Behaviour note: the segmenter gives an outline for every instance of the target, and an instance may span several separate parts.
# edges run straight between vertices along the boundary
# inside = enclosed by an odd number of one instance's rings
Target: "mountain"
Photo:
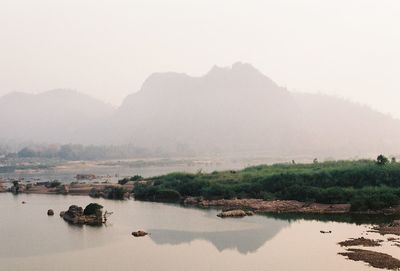
[[[335,156],[366,155],[382,152],[398,153],[400,149],[400,121],[349,101],[322,95],[292,93],[281,87],[249,64],[237,63],[231,67],[225,68],[214,67],[203,77],[193,77],[177,73],[159,73],[151,75],[145,82],[140,91],[127,97],[112,119],[113,135],[108,140],[118,143],[130,142],[143,147],[155,147],[169,152],[205,154],[217,153],[277,155],[331,155]]]
[[[218,154],[244,156],[269,156],[273,157],[304,156],[330,157],[369,156],[381,153],[400,154],[400,121],[361,105],[331,96],[290,92],[276,83],[249,64],[237,63],[227,68],[214,67],[202,77],[193,77],[179,73],[155,73],[146,80],[139,91],[127,97],[119,108],[115,109],[97,100],[73,91],[65,90],[56,90],[37,95],[18,93],[9,94],[0,98],[0,139],[8,140],[55,143],[76,143],[104,145],[129,145],[172,155],[214,155]]]
[[[102,102],[75,91],[62,89],[56,89],[41,94],[11,93],[0,98],[0,139],[7,140],[11,139],[15,142],[56,143],[73,142],[81,142],[87,139],[85,135],[94,127],[97,127],[102,121],[106,121],[113,113],[114,109],[110,106]]]

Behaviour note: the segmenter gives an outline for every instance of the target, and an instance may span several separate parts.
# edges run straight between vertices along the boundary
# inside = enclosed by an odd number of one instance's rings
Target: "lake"
[[[215,270],[375,270],[363,263],[349,261],[336,253],[345,250],[336,243],[352,237],[360,237],[369,228],[368,224],[359,225],[351,223],[284,217],[276,218],[259,215],[237,219],[222,219],[217,217],[218,210],[206,210],[159,203],[140,202],[132,200],[118,201],[91,198],[84,196],[38,195],[14,195],[4,192],[0,197],[0,270],[33,270],[37,271],[58,270]],[[72,204],[83,206],[91,202],[96,202],[104,206],[106,210],[114,212],[105,226],[97,227],[69,225],[58,216],[59,212],[67,209]],[[376,250],[399,257],[399,248],[386,244]],[[130,232],[142,229],[152,234],[141,238],[134,238]],[[50,218],[46,213],[51,207],[56,214]],[[369,238],[382,238],[377,234],[369,232]],[[319,230],[332,230],[332,234],[321,234]]]

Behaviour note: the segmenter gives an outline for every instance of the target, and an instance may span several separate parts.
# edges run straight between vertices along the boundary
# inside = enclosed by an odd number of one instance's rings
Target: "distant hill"
[[[127,97],[114,116],[112,122],[114,134],[112,142],[133,142],[140,146],[161,148],[174,152],[249,154],[272,155],[322,155],[342,156],[375,154],[381,152],[400,153],[400,121],[372,110],[367,107],[329,96],[293,93],[279,86],[249,64],[237,63],[228,68],[213,67],[204,77],[191,77],[185,74],[171,73],[155,73],[147,79],[140,91]]]
[[[1,129],[0,138],[5,139],[29,140],[33,142],[131,145],[173,155],[209,155],[222,154],[282,157],[300,155],[307,155],[341,157],[375,155],[379,153],[396,154],[400,153],[400,121],[361,105],[326,95],[293,93],[278,85],[249,64],[237,63],[227,68],[214,67],[202,77],[193,77],[178,73],[155,73],[146,80],[139,91],[127,97],[121,106],[115,110],[110,106],[84,95],[69,90],[56,90],[37,95],[15,93],[0,98],[0,121]]]
[[[78,142],[87,140],[86,135],[94,127],[100,125],[101,121],[106,121],[113,113],[113,108],[109,105],[83,94],[70,90],[58,89],[35,95],[15,92],[7,95],[0,98],[0,139],[7,140],[11,139],[16,142],[54,143],[67,142]]]

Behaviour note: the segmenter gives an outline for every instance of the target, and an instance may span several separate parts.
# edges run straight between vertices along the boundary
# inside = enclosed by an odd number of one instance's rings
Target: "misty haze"
[[[0,2],[0,165],[0,270],[96,270],[127,269],[150,270],[384,270],[400,270],[400,122],[398,68],[400,58],[399,3],[395,1],[336,1],[332,3],[310,0],[227,1],[140,0],[130,1],[49,1],[5,0]]]

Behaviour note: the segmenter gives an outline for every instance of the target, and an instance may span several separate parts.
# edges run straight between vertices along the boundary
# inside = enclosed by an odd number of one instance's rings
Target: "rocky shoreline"
[[[208,200],[192,197],[188,197],[183,201],[183,205],[196,206],[205,208],[218,207],[216,208],[239,209],[250,210],[256,213],[298,213],[321,214],[347,214],[351,213],[364,214],[386,214],[384,215],[400,214],[400,207],[382,209],[382,210],[359,212],[351,212],[351,204],[332,204],[310,203],[302,202],[294,200],[274,200],[252,199],[228,199]]]
[[[188,198],[184,200],[184,205],[190,205],[208,208],[209,207],[234,208],[248,209],[258,213],[277,213],[284,212],[291,213],[289,212],[298,213],[314,213],[341,214],[350,212],[350,204],[336,204],[332,205],[313,203],[306,203],[293,200],[273,200],[251,199],[231,199],[209,200],[194,198]]]
[[[355,248],[347,248],[350,247],[380,247],[385,241],[381,239],[369,239],[362,237],[357,238],[353,238],[337,243],[342,247],[346,247],[346,252],[340,252],[337,254],[344,256],[349,260],[356,261],[361,261],[366,263],[373,267],[383,269],[396,270],[400,270],[400,260],[388,254],[377,251]],[[388,224],[382,224],[374,227],[368,232],[373,232],[378,233],[383,236],[388,234],[391,235],[400,235],[400,220],[395,220]],[[399,239],[394,237],[390,237],[386,240],[393,246],[400,247],[399,243]]]
[[[89,196],[97,198],[100,197],[114,199],[122,199],[130,197],[130,193],[133,188],[133,184],[127,184],[123,185],[112,183],[74,183],[53,185],[55,182],[44,182],[40,183],[32,184],[14,183],[10,188],[6,189],[0,185],[0,192],[10,192],[16,194],[20,193],[33,194],[50,194],[73,195],[80,195]],[[118,193],[118,195],[114,194]]]

